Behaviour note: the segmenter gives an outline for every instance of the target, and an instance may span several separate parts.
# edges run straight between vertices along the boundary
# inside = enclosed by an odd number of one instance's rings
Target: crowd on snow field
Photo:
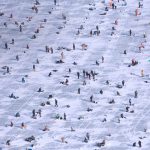
[[[58,74],[62,77],[55,82],[59,86],[66,87],[66,86],[71,88],[72,84],[71,80],[76,80],[80,82],[77,86],[75,93],[75,97],[83,94],[84,88],[88,86],[89,82],[95,83],[99,84],[98,79],[100,76],[98,69],[91,68],[87,69],[86,67],[81,69],[77,67],[80,61],[76,60],[70,63],[72,64],[64,71],[66,75],[64,76],[60,74],[58,69],[48,68],[46,70],[50,70],[47,74],[45,78],[48,80]],[[72,117],[62,110],[61,99],[58,98],[52,93],[46,95],[46,100],[42,100],[37,108],[33,108],[30,112],[29,116],[32,121],[40,120],[44,115],[45,108],[49,107],[53,107],[55,111],[59,110],[51,120],[61,120],[67,122]],[[67,57],[68,53],[73,52],[79,50],[85,53],[89,53],[90,43],[82,42],[82,44],[79,44],[73,41],[69,47],[64,46],[62,47],[57,44],[57,48],[50,46],[48,42],[43,48],[43,52],[45,56],[58,54],[59,56],[54,60],[55,66],[59,65],[63,68],[67,61]],[[138,88],[130,92],[132,93],[128,99],[126,105],[122,104],[123,110],[116,117],[116,123],[120,124],[126,120],[127,120],[129,115],[125,114],[130,114],[134,116],[135,110],[136,101],[134,100],[142,97]],[[19,64],[24,56],[23,55],[28,53],[28,51],[32,51],[32,43],[34,40],[39,38],[41,32],[46,28],[46,24],[49,18],[44,18],[35,28],[32,32],[32,36],[26,38],[30,38],[31,42],[29,43],[24,42],[25,45],[21,45],[20,49],[24,49],[21,56],[19,52],[15,54],[15,61]],[[6,19],[1,26],[8,30],[12,21],[15,26],[15,30],[23,35],[25,30],[28,23],[32,22],[33,16],[26,16],[26,20],[21,22],[15,19],[15,13],[11,12],[9,15],[7,12],[0,11],[0,17],[5,17]],[[16,130],[16,126],[22,130],[28,130],[30,127],[30,123],[23,120],[22,118],[22,114],[20,110],[16,110],[13,121],[9,117],[5,124],[5,128],[12,128],[12,130]],[[117,11],[118,7],[128,7],[128,4],[126,0],[110,0],[107,2],[104,0],[101,3],[103,4],[103,8],[99,8],[104,11],[99,15],[106,17],[112,11]],[[13,45],[14,47],[18,43],[14,34],[12,39],[8,35],[8,39],[3,40],[3,34],[0,35],[0,40],[3,43],[1,49],[5,49],[5,51],[12,51]],[[95,98],[95,94],[86,93],[88,99],[85,99],[86,103],[90,103],[85,111],[89,113],[93,112],[95,108],[99,105],[99,101]],[[115,83],[114,90],[115,96],[122,98],[121,90],[125,88],[128,83],[125,78]],[[143,52],[145,48],[147,41],[147,36],[146,32],[141,32],[141,38],[137,47],[137,52],[141,54],[141,57],[143,57]],[[101,37],[101,29],[98,25],[94,25],[94,30],[92,27],[89,31],[85,31],[89,38],[94,38]],[[37,145],[38,141],[36,135],[32,135],[27,137],[23,139],[31,148],[25,148],[28,150],[33,148]],[[131,15],[135,17],[135,19],[142,15],[143,4],[143,0],[135,2],[135,11]],[[34,73],[38,72],[39,66],[42,66],[42,62],[41,58],[33,58],[35,63],[30,62],[30,72]],[[111,27],[110,37],[115,37],[118,31],[118,27],[120,23],[118,18],[116,19],[112,18]],[[43,1],[37,0],[31,4],[30,10],[36,15],[41,14],[40,6]],[[94,145],[96,148],[105,147],[108,142],[107,137],[113,136],[110,132],[109,134],[98,140]],[[1,74],[4,76],[10,77],[14,70],[12,69],[11,65],[3,64]],[[93,66],[99,67],[107,62],[107,57],[103,55],[93,62]],[[93,136],[88,129],[86,133],[85,131],[85,136],[80,139],[83,143],[89,143]],[[125,64],[127,68],[135,67],[139,65],[139,59],[133,58],[126,64]],[[87,26],[82,24],[78,24],[79,28],[77,29],[75,34],[76,38],[82,35]],[[145,137],[141,137],[129,145],[132,147],[141,147],[145,144],[142,141]],[[53,16],[53,10],[60,7],[60,1],[54,0],[52,5],[52,9],[46,13]],[[16,100],[20,101],[20,96],[13,92],[7,95],[12,103]],[[125,33],[125,37],[129,38],[135,38],[136,31],[132,28]],[[14,140],[14,138],[6,138],[1,144],[6,146],[11,147]],[[64,26],[67,26],[68,21],[67,14],[62,12],[61,16]],[[29,74],[25,74],[27,75],[22,76],[20,80],[21,84],[24,85],[28,82]],[[46,132],[50,132],[51,130],[49,124],[44,124],[39,130]],[[60,143],[69,144],[69,138],[62,136],[58,139]],[[47,93],[47,92],[42,85],[33,92],[41,94],[42,93]],[[139,77],[143,78],[147,77],[147,73],[145,71],[143,67],[139,72]],[[128,51],[128,47],[124,47],[121,51],[121,55],[126,56],[131,52]],[[117,100],[114,98],[107,100],[107,104],[116,106]],[[95,11],[96,7],[95,3],[90,4],[88,9],[89,13]],[[100,87],[96,90],[99,95],[104,95],[107,90]],[[108,79],[104,81],[104,85],[109,89],[112,85],[112,81]],[[71,125],[68,132],[75,133],[78,129]],[[108,121],[107,114],[101,121],[102,124]],[[84,116],[77,116],[77,121],[84,120]],[[61,36],[62,26],[56,34],[57,36]],[[71,104],[66,104],[64,108],[69,109],[72,107]],[[16,123],[16,119],[21,118],[21,124]],[[149,81],[145,79],[143,83],[148,85]],[[147,133],[147,129],[143,129],[143,133]],[[74,73],[74,65],[77,69]],[[129,74],[134,76],[134,73]],[[85,19],[88,20],[88,17]],[[53,85],[54,87],[57,85]]]

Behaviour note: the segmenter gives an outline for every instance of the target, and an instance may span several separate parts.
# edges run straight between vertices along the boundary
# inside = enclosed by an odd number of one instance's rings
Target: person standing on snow
[[[32,112],[32,117],[34,118],[36,114],[35,111],[35,109],[33,109]]]
[[[129,33],[131,37],[132,34],[132,30],[130,28]]]
[[[21,33],[22,31],[22,26],[20,24],[19,29]]]
[[[66,120],[66,113],[64,113],[64,120]]]
[[[138,97],[138,93],[136,89],[134,98],[137,98]]]
[[[35,65],[33,65],[33,71],[35,71]]]
[[[42,112],[40,108],[38,111],[39,117],[41,117],[41,112]]]
[[[75,50],[75,44],[73,42],[73,50]]]
[[[80,94],[80,88],[78,88],[78,94]]]
[[[138,141],[139,147],[142,147],[141,142],[142,141]]]
[[[77,74],[78,80],[80,76],[80,73],[78,71]]]
[[[14,44],[14,40],[13,38],[11,44],[15,45]]]
[[[5,49],[8,49],[8,45],[6,41],[5,45]]]
[[[102,63],[104,63],[104,57],[102,55],[102,59],[101,57],[102,60]]]
[[[8,74],[9,72],[10,74],[10,68],[8,67],[6,69]]]
[[[141,73],[141,77],[144,77],[144,70],[142,68]]]
[[[23,77],[22,79],[22,83],[25,83],[25,79]]]
[[[19,57],[20,56],[16,55],[16,60],[19,61]]]
[[[58,107],[58,102],[55,98],[55,107]]]
[[[58,4],[57,3],[57,2],[58,1],[54,0],[54,5]]]
[[[61,60],[65,59],[64,58],[64,54],[65,53],[61,52]]]
[[[93,102],[93,95],[91,95],[90,98],[90,102]]]

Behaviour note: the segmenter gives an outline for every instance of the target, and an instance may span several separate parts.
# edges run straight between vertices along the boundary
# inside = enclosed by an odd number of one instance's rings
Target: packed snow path
[[[149,99],[150,95],[150,56],[149,45],[150,41],[149,34],[150,20],[149,0],[135,0],[137,1],[125,0],[58,0],[54,1],[42,0],[36,1],[32,0],[1,0],[0,5],[0,88],[0,146],[2,149],[21,150],[29,148],[37,150],[53,150],[57,149],[64,150],[96,150],[100,149],[113,150],[120,150],[137,149],[141,146],[143,150],[149,150],[150,146],[150,134],[149,130],[150,126],[149,117],[150,113],[149,109],[150,105]],[[24,139],[35,136],[35,140],[29,142]],[[16,117],[16,113],[19,113],[20,117]],[[35,108],[35,116],[32,115]],[[39,110],[41,110],[41,117],[39,111]],[[37,91],[41,88],[41,91]]]

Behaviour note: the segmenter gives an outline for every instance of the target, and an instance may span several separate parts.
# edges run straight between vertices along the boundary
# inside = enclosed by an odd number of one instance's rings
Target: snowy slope
[[[57,149],[62,150],[120,150],[139,149],[138,140],[142,143],[142,150],[150,150],[150,124],[149,119],[150,109],[149,111],[150,103],[149,99],[150,95],[150,39],[149,35],[150,31],[150,18],[149,1],[113,0],[118,9],[111,9],[109,0],[58,0],[55,6],[53,0],[39,0],[40,4],[36,4],[34,0],[2,0],[0,3],[0,13],[4,13],[0,18],[0,102],[0,147],[5,150],[24,150],[30,147],[34,150],[53,150]],[[41,109],[41,117],[37,114],[36,119],[32,118],[32,114],[33,108],[36,112]],[[83,69],[90,74],[91,79],[83,76]],[[53,53],[45,51],[45,45],[53,49]],[[101,147],[97,147],[96,143],[100,143],[105,139],[105,145]],[[28,142],[24,140],[33,135],[35,140]],[[90,35],[91,29],[93,33],[100,30],[100,35]],[[66,120],[62,119],[56,119],[56,116],[64,117],[64,112],[66,115]],[[86,144],[84,140],[88,132],[90,137]],[[139,62],[135,66],[131,65],[133,59]],[[92,78],[91,71],[96,72],[95,79]],[[82,49],[82,44],[87,44],[87,50]],[[135,11],[137,8],[141,14],[136,16]],[[116,85],[121,85],[124,79],[125,85],[120,88]],[[18,98],[10,98],[11,92]],[[55,63],[61,59],[64,63],[59,64]],[[20,112],[20,117],[15,117],[16,112]],[[26,127],[22,129],[20,123],[24,123]],[[38,8],[38,13],[30,8]],[[139,92],[137,98],[135,98],[135,91]],[[55,106],[55,100],[58,100],[58,107]],[[39,88],[42,88],[43,92],[37,92]],[[144,7],[138,8],[139,2]],[[67,85],[61,83],[69,80]],[[49,130],[43,131],[46,125]],[[93,94],[93,102],[89,100]],[[81,73],[78,80],[77,72]],[[132,32],[131,37],[129,33],[130,28]],[[10,146],[6,143],[10,139]],[[26,83],[21,82],[23,77]],[[73,42],[75,45],[75,50],[73,50]],[[39,28],[39,33],[34,32]],[[35,35],[36,39],[32,39],[33,35]],[[104,56],[104,62],[100,59]],[[103,94],[100,94],[100,90],[103,90]],[[53,98],[48,99],[49,94]],[[113,99],[116,102],[110,104]],[[13,121],[13,127],[9,125]],[[136,147],[132,146],[136,141]],[[80,87],[80,94],[77,93]],[[126,49],[127,54],[123,54]],[[15,57],[19,57],[18,62]],[[48,76],[51,71],[52,76]],[[86,85],[82,85],[85,80]],[[118,91],[121,95],[116,95]],[[42,102],[46,106],[41,106]],[[71,127],[75,130],[71,132]],[[109,84],[105,83],[108,79]],[[20,33],[20,24],[22,29]],[[11,43],[14,38],[14,44]],[[35,70],[32,68],[35,64]],[[45,104],[48,101],[50,105]],[[104,10],[108,7],[108,11]],[[10,18],[11,12],[13,16]],[[29,49],[26,48],[29,44]],[[128,100],[131,99],[131,104]]]

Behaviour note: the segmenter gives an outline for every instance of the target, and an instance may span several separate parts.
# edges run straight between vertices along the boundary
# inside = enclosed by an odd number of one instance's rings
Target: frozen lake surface
[[[91,150],[135,150],[139,149],[146,150],[150,150],[150,46],[150,7],[149,0],[135,0],[137,1],[126,0],[56,0],[56,4],[54,0],[1,0],[0,3],[0,147],[4,150]]]

